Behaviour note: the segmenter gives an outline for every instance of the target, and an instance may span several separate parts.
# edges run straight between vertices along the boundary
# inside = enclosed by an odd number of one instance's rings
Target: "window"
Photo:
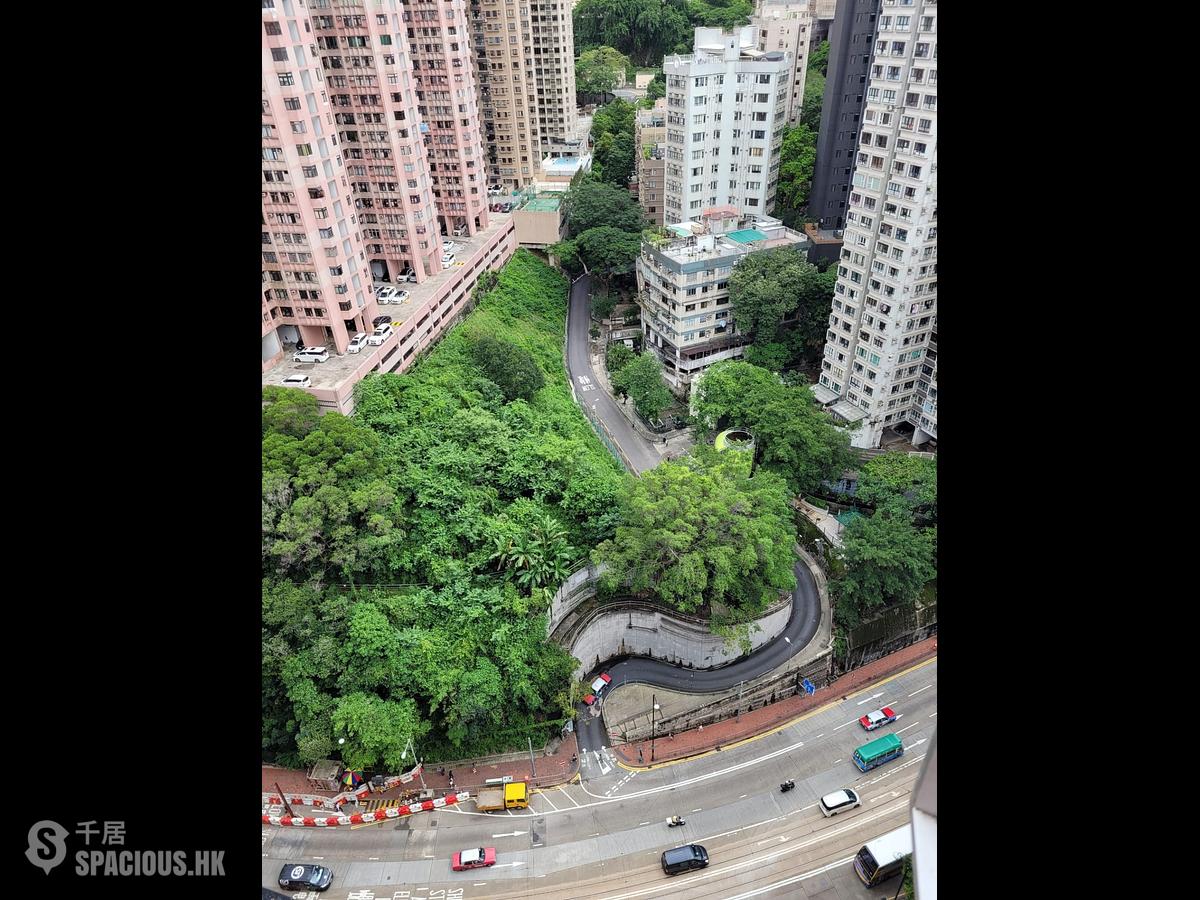
[[[269,35],[280,35],[282,31],[280,24],[276,22],[265,22],[264,25],[265,33]]]
[[[280,73],[278,77],[281,86],[292,86],[294,83],[294,78],[292,73]]]
[[[288,57],[287,48],[272,48],[271,51],[272,59],[275,61],[287,61]]]

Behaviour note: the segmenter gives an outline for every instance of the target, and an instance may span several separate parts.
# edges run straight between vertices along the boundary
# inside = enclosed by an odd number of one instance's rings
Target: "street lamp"
[[[660,707],[656,700],[656,695],[652,694],[652,743],[651,762],[655,762],[655,741],[656,733],[655,716]]]

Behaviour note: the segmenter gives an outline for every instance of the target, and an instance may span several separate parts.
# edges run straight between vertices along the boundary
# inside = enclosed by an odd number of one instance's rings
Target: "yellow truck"
[[[527,808],[528,804],[527,786],[525,782],[514,782],[485,787],[480,790],[475,798],[477,810],[486,811]]]

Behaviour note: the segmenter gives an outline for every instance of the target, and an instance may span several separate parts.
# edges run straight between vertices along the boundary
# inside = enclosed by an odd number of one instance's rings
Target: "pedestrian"
[[[477,772],[477,768],[475,764],[473,762],[472,767],[472,774],[476,774]]]
[[[448,774],[451,782],[452,784],[454,779],[453,771],[449,770]]]
[[[449,787],[452,791],[453,790],[455,789],[455,785],[454,778],[451,776],[449,779]]]

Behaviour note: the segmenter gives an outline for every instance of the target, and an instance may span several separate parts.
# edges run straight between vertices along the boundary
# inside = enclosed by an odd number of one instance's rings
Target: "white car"
[[[819,807],[826,818],[844,811],[853,809],[861,805],[861,800],[858,794],[850,789],[842,789],[826,795],[820,798]]]
[[[393,335],[394,331],[390,324],[382,324],[376,328],[372,334],[365,339],[367,344],[376,346],[381,345],[389,338]]]
[[[286,387],[301,388],[307,388],[311,386],[311,380],[308,375],[290,375],[283,380],[282,385]]]
[[[504,193],[504,188],[499,185],[490,185],[487,190],[487,194],[490,196],[498,196]]]
[[[468,235],[468,229],[465,225],[454,229],[453,234],[456,237],[464,237]]]
[[[399,281],[414,282],[417,280],[414,270],[410,267],[401,274],[398,279]]]
[[[367,333],[356,333],[351,339],[347,348],[347,353],[359,353],[367,344]]]
[[[443,254],[450,254],[457,250],[457,245],[453,241],[447,240],[443,240],[442,244]]]
[[[397,304],[402,303],[408,296],[408,291],[390,286],[383,286],[376,291],[377,299],[380,304],[392,303]]]
[[[442,260],[442,269],[444,270],[450,268],[454,264],[455,256],[453,253],[448,253],[443,255]]]

